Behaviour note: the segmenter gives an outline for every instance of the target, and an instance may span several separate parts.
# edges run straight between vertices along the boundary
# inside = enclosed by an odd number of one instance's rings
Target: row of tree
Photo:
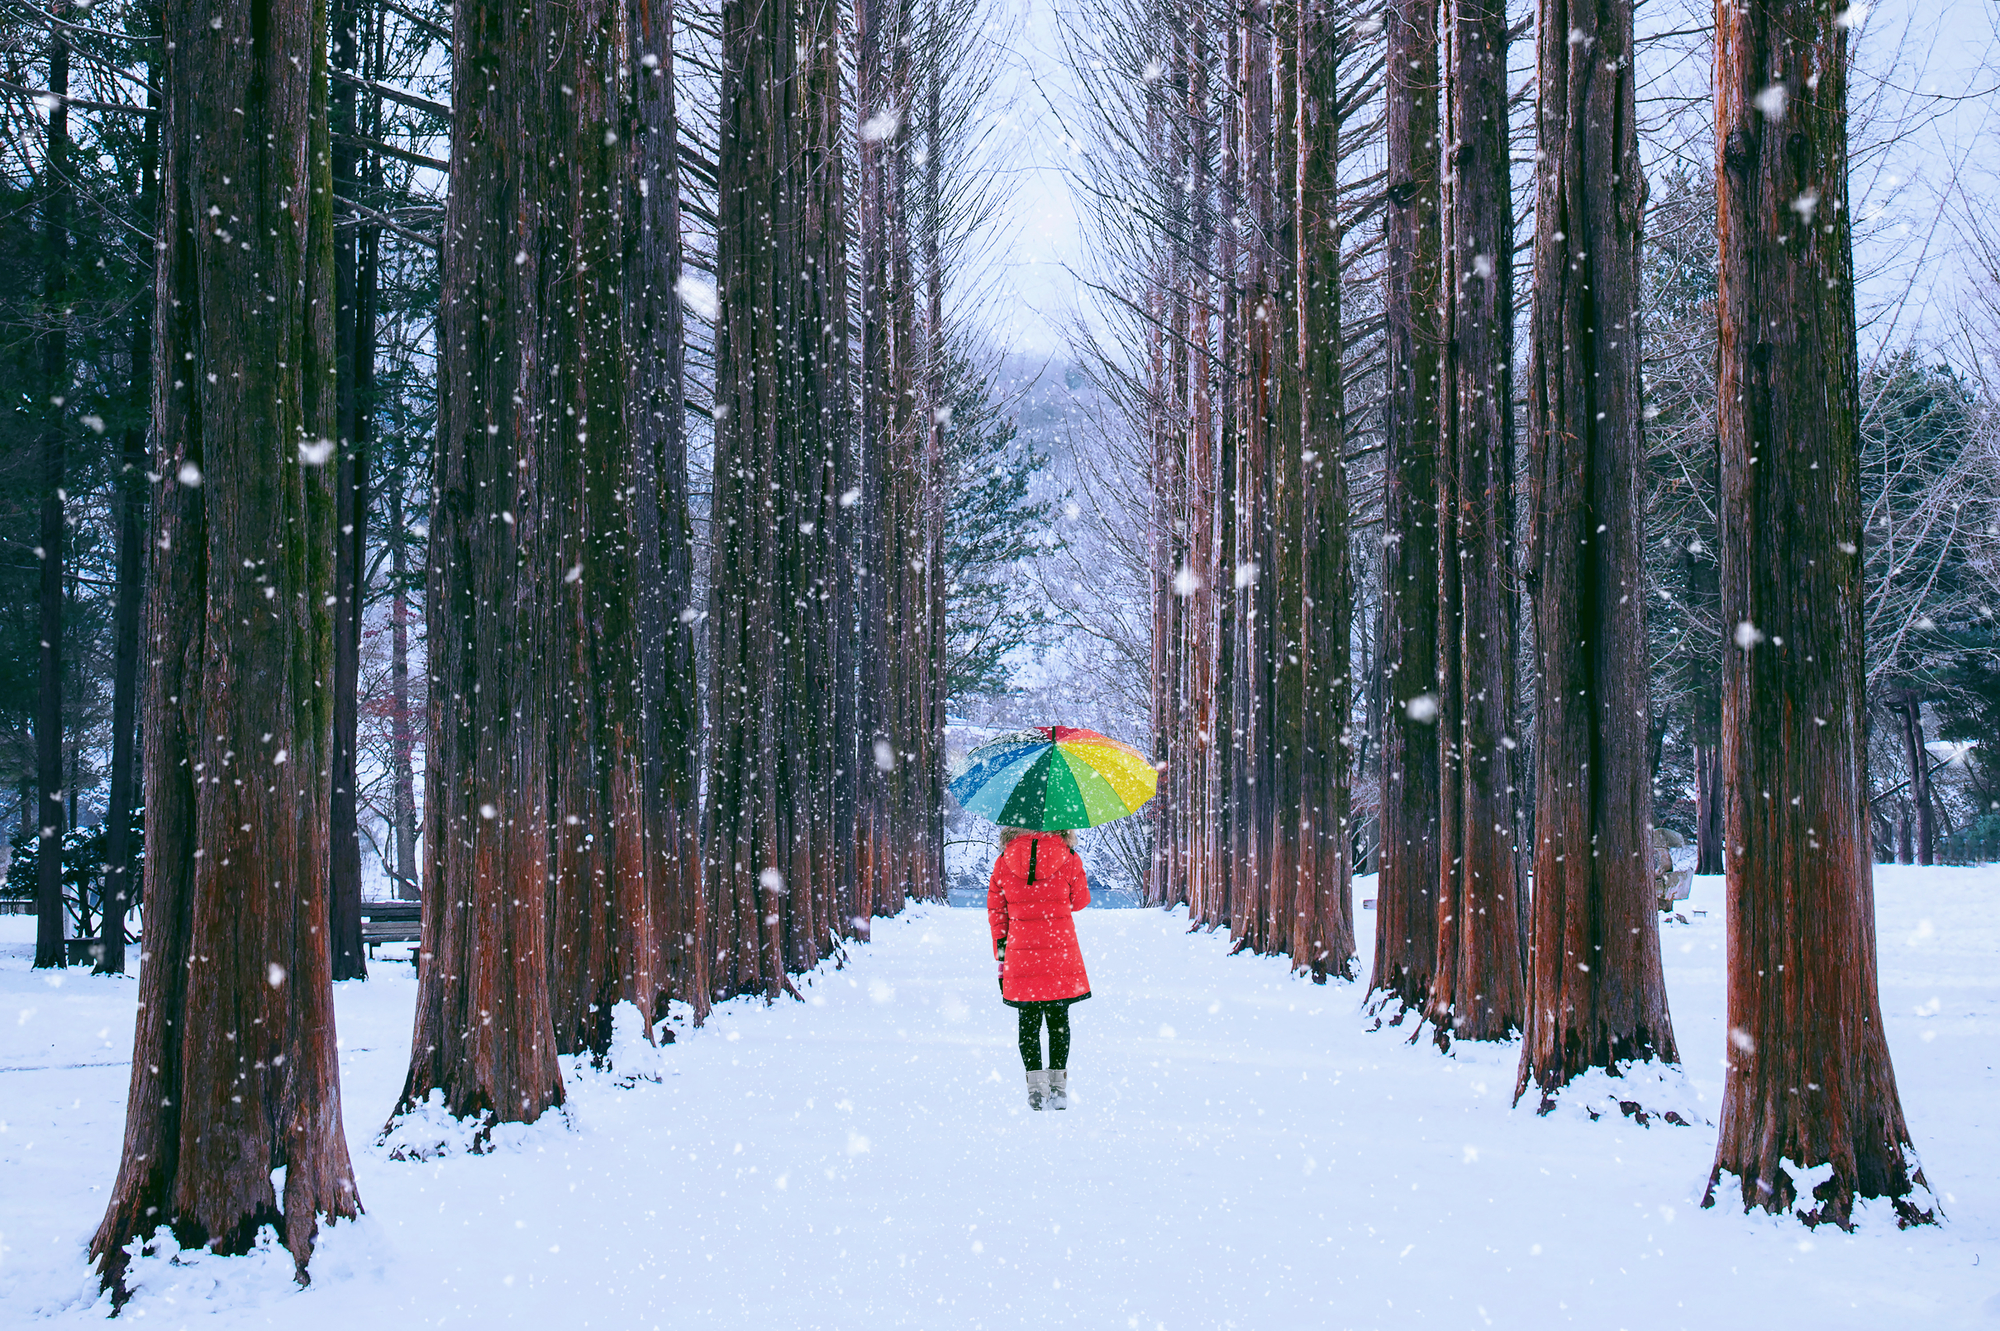
[[[390,639],[393,878],[425,901],[413,1056],[398,1112],[431,1102],[484,1123],[531,1120],[562,1101],[561,1055],[606,1052],[616,1003],[655,1018],[743,993],[770,995],[909,898],[941,895],[943,720],[953,664],[994,679],[993,603],[1036,505],[959,304],[952,269],[992,210],[972,153],[975,107],[993,75],[977,12],[906,1],[845,12],[816,0],[688,12],[642,0],[407,8],[376,0],[131,5],[120,31],[19,5],[17,33],[47,61],[9,86],[47,116],[9,123],[42,139],[17,213],[37,225],[43,397],[29,406],[43,478],[42,616],[71,592],[67,439],[90,421],[67,388],[86,363],[126,400],[117,481],[113,841],[144,769],[145,958],[124,1159],[93,1253],[109,1289],[156,1227],[237,1252],[274,1224],[304,1275],[319,1222],[360,1213],[341,1121],[331,981],[364,974],[359,831],[369,610]],[[131,334],[117,354],[76,355],[68,300],[69,114],[102,116],[93,147],[133,134],[142,168],[92,215],[129,233],[115,305]],[[47,762],[35,778],[47,965],[62,965],[61,800],[78,785]],[[60,616],[42,631],[40,752],[64,750]],[[78,96],[64,64],[81,37],[100,43],[104,96]],[[427,698],[421,834],[409,720]],[[682,94],[712,93],[684,129]],[[423,585],[422,643],[407,602]]]
[[[1135,7],[1127,41],[1080,40],[1113,74],[1092,82],[1109,233],[1123,238],[1129,337],[1098,362],[1152,465],[1152,725],[1163,776],[1149,895],[1321,977],[1351,973],[1348,867],[1360,837],[1347,786],[1376,746],[1378,923],[1371,989],[1396,1022],[1411,1014],[1446,1042],[1524,1037],[1518,1089],[1551,1099],[1584,1070],[1678,1058],[1661,973],[1652,876],[1662,726],[1654,717],[1648,600],[1660,599],[1648,355],[1647,188],[1640,155],[1633,7],[1541,3],[1533,19],[1531,309],[1517,320],[1507,12],[1488,0],[1402,0],[1374,9],[1277,1],[1225,11],[1199,4]],[[1702,856],[1730,876],[1730,1063],[1716,1174],[1737,1177],[1746,1206],[1791,1207],[1791,1167],[1834,1166],[1803,1213],[1847,1225],[1857,1196],[1892,1196],[1906,1221],[1928,1218],[1881,1031],[1875,987],[1867,751],[1870,645],[1909,603],[1910,555],[1863,553],[1862,452],[1912,452],[1864,401],[1856,345],[1846,118],[1847,26],[1825,5],[1765,0],[1727,8],[1716,36],[1715,185],[1708,214],[1715,357],[1706,365],[1712,513],[1665,615],[1713,664],[1675,703],[1693,709]],[[1379,618],[1359,633],[1351,609],[1352,533],[1379,511]],[[1897,700],[1914,787],[1927,769],[1918,691]],[[1343,468],[1379,452],[1379,497],[1353,506]],[[1354,642],[1373,646],[1373,689],[1355,691]],[[1870,593],[1870,560],[1884,560],[1905,585]]]

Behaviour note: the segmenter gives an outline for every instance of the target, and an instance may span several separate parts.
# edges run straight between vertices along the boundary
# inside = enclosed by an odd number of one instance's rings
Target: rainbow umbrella
[[[1133,813],[1156,793],[1158,774],[1151,761],[1132,747],[1091,730],[1051,725],[1010,733],[981,744],[967,755],[965,771],[949,783],[950,791],[964,809],[1002,825],[1044,832],[1093,827]]]

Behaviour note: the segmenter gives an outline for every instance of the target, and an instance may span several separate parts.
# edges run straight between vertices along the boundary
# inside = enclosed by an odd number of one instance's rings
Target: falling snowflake
[[[877,112],[861,125],[859,132],[862,142],[873,143],[883,142],[896,136],[902,125],[902,113],[899,108],[889,107]]]
[[[698,317],[706,321],[714,321],[719,311],[719,302],[715,288],[710,284],[692,276],[684,275],[675,283],[675,290],[686,307]]]
[[[1789,94],[1787,88],[1781,83],[1773,83],[1763,89],[1754,96],[1753,103],[1769,120],[1781,120],[1787,111]]]

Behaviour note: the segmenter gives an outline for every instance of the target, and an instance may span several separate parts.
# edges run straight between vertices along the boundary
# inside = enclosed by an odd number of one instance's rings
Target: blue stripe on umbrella
[[[1013,751],[1010,759],[996,763],[982,763],[978,772],[969,772],[952,785],[953,794],[968,812],[990,819],[996,819],[1025,772],[1049,750],[1051,742],[1044,740],[1034,746],[1023,745]]]
[[[1024,753],[1041,751],[1049,747],[1052,741],[1032,731],[1001,736],[972,750],[969,767],[950,783],[953,794],[962,802],[997,771],[1011,764]]]

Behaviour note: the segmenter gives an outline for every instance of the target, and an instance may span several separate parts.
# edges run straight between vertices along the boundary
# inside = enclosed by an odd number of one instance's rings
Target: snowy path
[[[171,1324],[752,1328],[1445,1328],[2000,1327],[2000,1181],[1993,1166],[2000,961],[1994,870],[1884,870],[1879,874],[1885,1009],[1907,1111],[1951,1225],[1902,1235],[1873,1215],[1856,1237],[1697,1208],[1714,1132],[1509,1110],[1516,1048],[1437,1053],[1365,1027],[1358,985],[1312,986],[1155,911],[1087,911],[1078,921],[1097,996],[1075,1010],[1074,1107],[1065,1115],[1026,1112],[1009,1013],[994,996],[981,912],[928,908],[888,922],[838,970],[812,977],[806,1003],[733,1003],[666,1052],[667,1079],[622,1090],[596,1074],[574,1080],[569,1132],[541,1125],[495,1155],[400,1165],[370,1144],[403,1074],[413,982],[393,964],[340,992],[345,1106],[368,1218],[325,1235],[310,1292],[293,1291],[283,1257],[156,1267],[133,1311]],[[0,1137],[0,1324],[92,1322],[79,1255],[116,1166],[134,985],[73,975],[50,987],[10,931],[0,936]],[[1675,1022],[1696,1094],[1715,1104],[1722,1037],[1719,884],[1702,879],[1693,904],[1710,915],[1665,932]]]

